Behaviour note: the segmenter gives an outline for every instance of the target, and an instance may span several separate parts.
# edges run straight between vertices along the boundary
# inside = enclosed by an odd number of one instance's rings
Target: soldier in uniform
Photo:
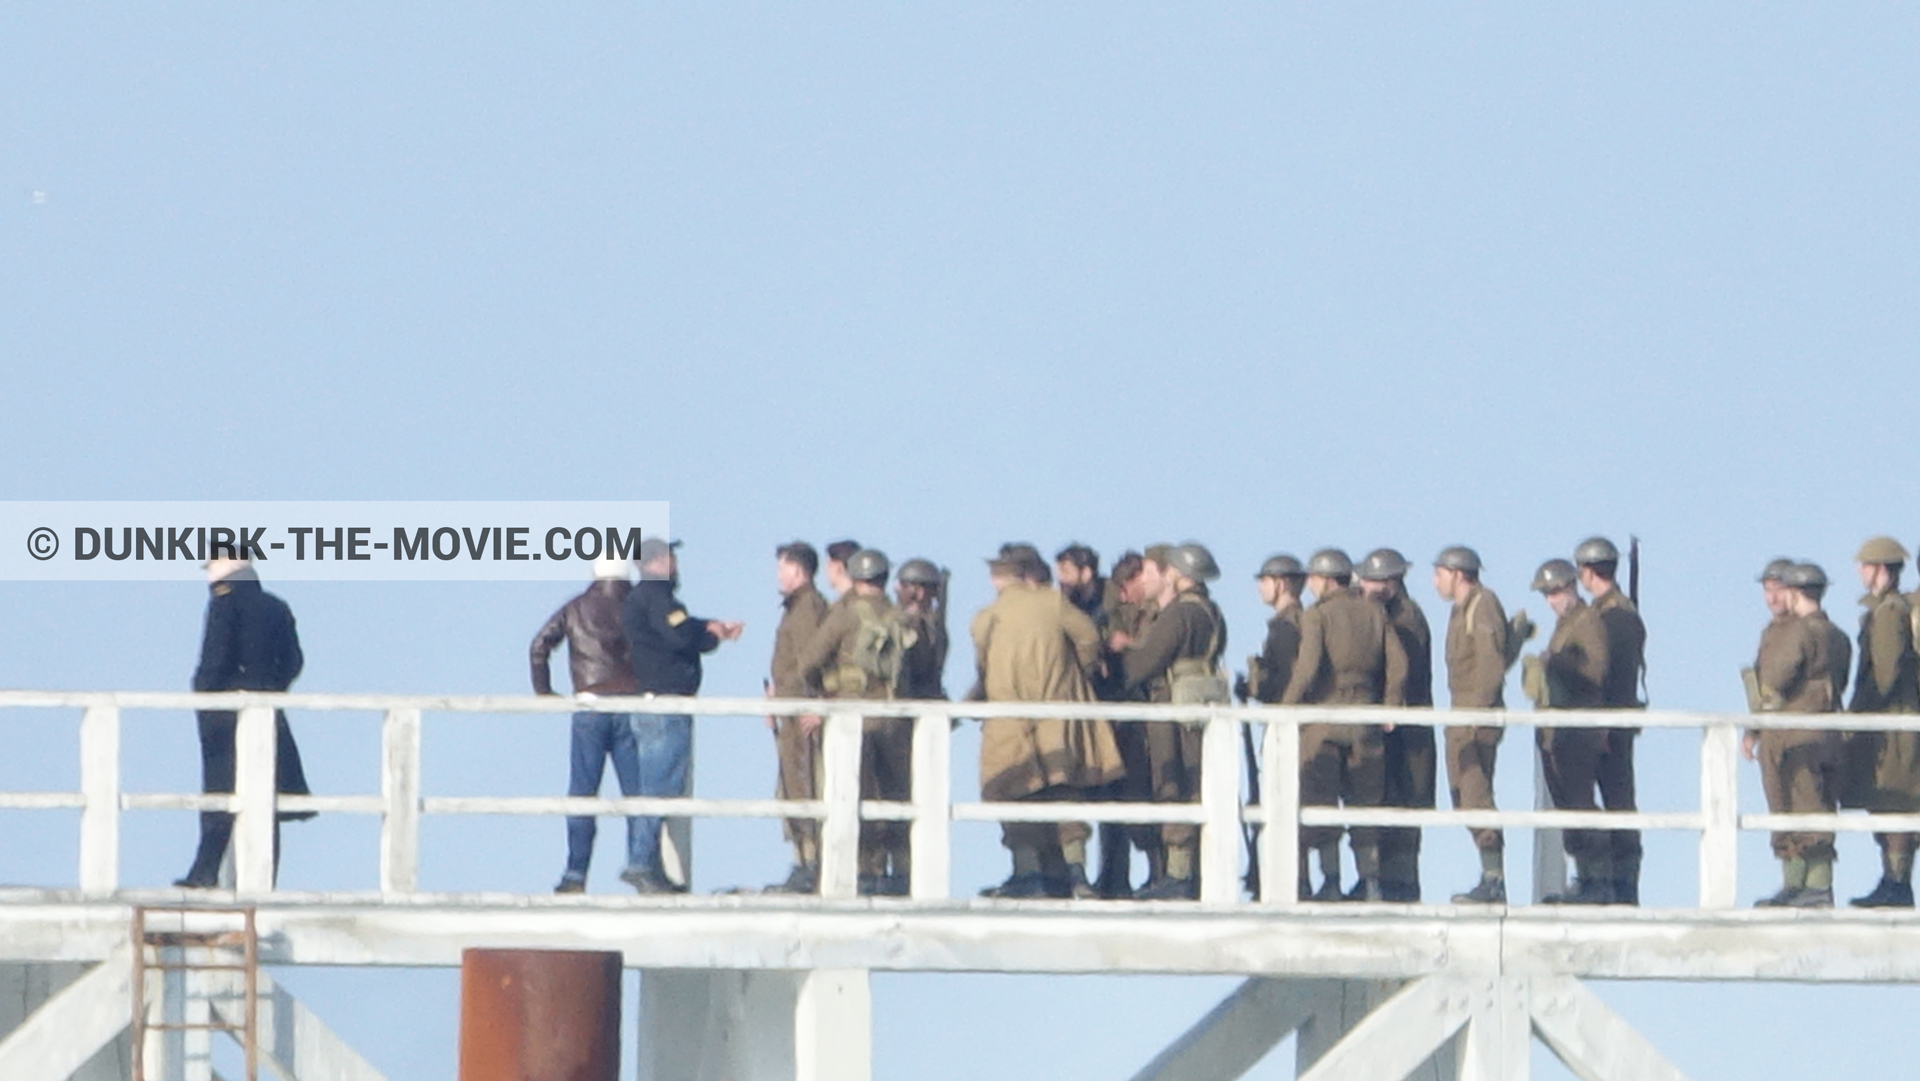
[[[896,573],[895,599],[904,619],[911,625],[915,640],[904,656],[906,665],[904,696],[911,699],[928,700],[945,700],[944,669],[950,646],[946,609],[947,573],[928,560],[917,558],[904,562]]]
[[[1920,713],[1920,690],[1911,609],[1898,584],[1909,553],[1890,537],[1875,537],[1864,543],[1856,558],[1865,593],[1859,635],[1858,666],[1849,713]],[[1878,813],[1912,813],[1920,810],[1920,734],[1911,731],[1855,732],[1848,740],[1850,803]],[[1912,872],[1917,835],[1909,833],[1875,833],[1882,854],[1883,874],[1874,891],[1851,902],[1856,907],[1913,907]]]
[[[190,685],[195,692],[248,691],[284,692],[299,675],[304,663],[293,616],[285,601],[263,589],[249,560],[216,558],[205,564],[210,593],[199,660]],[[203,793],[232,794],[235,783],[237,712],[229,710],[201,710],[196,713],[203,769]],[[202,811],[198,849],[189,871],[174,886],[192,889],[214,889],[231,837],[234,816],[228,812]],[[284,712],[276,709],[275,792],[285,795],[310,795],[300,755]],[[311,819],[313,811],[275,814],[273,857],[276,880],[280,848],[279,822]]]
[[[1146,692],[1150,701],[1189,704],[1229,701],[1229,687],[1218,665],[1228,640],[1225,619],[1208,593],[1206,583],[1217,579],[1220,571],[1209,550],[1195,542],[1172,548],[1161,567],[1159,611],[1139,642],[1128,647],[1122,657],[1127,689],[1133,693]],[[1198,726],[1174,722],[1144,724],[1155,802],[1192,802],[1199,797],[1202,734]],[[1198,899],[1196,868],[1198,827],[1190,823],[1162,824],[1163,873],[1135,895],[1145,899]]]
[[[1433,705],[1432,632],[1423,611],[1406,591],[1404,577],[1411,565],[1399,551],[1384,547],[1369,554],[1354,571],[1363,595],[1384,607],[1390,624],[1399,636],[1408,661],[1398,698],[1406,707],[1431,709]],[[1400,723],[1384,734],[1385,806],[1432,810],[1436,805],[1437,759],[1433,727]],[[1419,864],[1422,830],[1416,827],[1393,827],[1380,830],[1381,890],[1386,901],[1416,903],[1420,902]]]
[[[1845,634],[1837,632],[1820,606],[1828,581],[1819,566],[1779,560],[1764,570],[1760,579],[1772,619],[1763,632],[1753,672],[1757,712],[1820,713],[1837,711],[1845,688],[1850,650]],[[1742,748],[1749,760],[1758,759],[1769,809],[1774,813],[1831,813],[1835,810],[1841,734],[1822,730],[1768,730],[1745,735]],[[1776,894],[1757,903],[1762,907],[1832,907],[1833,832],[1776,831],[1771,844],[1783,867],[1783,886]]]
[[[1103,607],[1107,596],[1107,580],[1099,575],[1099,554],[1084,543],[1074,542],[1061,549],[1054,558],[1055,574],[1059,590],[1104,633]]]
[[[1266,704],[1277,704],[1290,681],[1300,642],[1300,626],[1304,611],[1302,603],[1306,580],[1305,566],[1294,556],[1282,554],[1269,557],[1255,575],[1261,601],[1273,610],[1261,654],[1249,658],[1249,671],[1234,689],[1237,697]]]
[[[1504,687],[1509,655],[1509,625],[1499,598],[1479,582],[1483,563],[1473,549],[1458,545],[1440,551],[1434,562],[1434,591],[1451,605],[1445,647],[1451,708],[1455,709],[1504,709]],[[1493,788],[1498,748],[1505,729],[1495,726],[1449,725],[1444,739],[1451,801],[1456,810],[1496,810]],[[1481,879],[1471,890],[1453,897],[1455,903],[1505,904],[1504,833],[1498,829],[1471,829],[1471,835],[1481,861]]]
[[[982,696],[987,701],[1093,702],[1090,676],[1100,660],[1100,641],[1092,622],[1062,595],[1031,580],[1029,560],[1001,557],[988,564],[997,599],[975,617],[972,634]],[[980,779],[983,800],[1077,801],[1118,779],[1122,766],[1109,723],[1097,720],[987,718],[982,725]],[[1085,875],[1086,845],[1092,830],[1083,822],[1039,823],[1002,823],[1003,842],[1012,854],[1012,873],[1002,885],[982,891],[983,895],[1009,898],[1098,896]]]
[[[891,568],[887,557],[878,550],[861,549],[845,559],[849,589],[835,602],[802,653],[797,667],[809,696],[856,700],[887,700],[900,697],[905,668],[905,654],[913,647],[908,627],[886,595],[885,587]],[[902,717],[864,717],[862,726],[861,797],[866,800],[902,801],[911,800],[911,719]],[[862,820],[859,830],[859,890],[864,894],[904,896],[909,890],[909,850],[899,823]]]
[[[850,591],[851,581],[846,569],[846,563],[854,553],[863,549],[857,541],[850,539],[845,539],[829,543],[826,547],[826,562],[825,569],[828,585],[834,592],[836,600],[844,596]]]
[[[1383,610],[1354,590],[1354,561],[1334,546],[1308,558],[1308,591],[1313,594],[1313,607],[1300,616],[1300,650],[1280,705],[1405,705],[1397,700],[1404,688],[1408,654]],[[1300,725],[1300,804],[1310,806],[1381,806],[1386,798],[1386,728],[1377,724],[1317,724]],[[1340,830],[1334,825],[1300,829],[1300,897],[1309,901],[1340,901]],[[1357,825],[1350,836],[1359,886],[1353,896],[1356,901],[1385,901],[1380,888],[1380,830]],[[1308,892],[1308,850],[1320,854],[1321,890]]]
[[[1137,642],[1157,611],[1155,600],[1145,592],[1142,571],[1146,561],[1141,552],[1127,551],[1115,562],[1106,583],[1102,622],[1097,624],[1103,636],[1102,664],[1094,679],[1095,695],[1102,701],[1136,701],[1142,697],[1127,690],[1120,652],[1104,644],[1116,640]],[[1136,848],[1147,856],[1150,881],[1160,877],[1163,864],[1159,827],[1149,824],[1102,823],[1099,830],[1100,868],[1095,885],[1102,897],[1113,899],[1132,897],[1131,852]],[[1149,802],[1153,791],[1143,724],[1136,722],[1115,722],[1111,726],[1125,772],[1102,791],[1102,798],[1116,802]]]
[[[795,541],[776,549],[777,579],[784,611],[778,624],[767,689],[774,698],[805,698],[809,692],[799,670],[800,656],[824,620],[829,606],[814,585],[818,564],[817,551],[805,541]],[[812,714],[768,719],[775,732],[778,767],[776,794],[782,800],[816,800],[822,796],[820,769],[820,716]],[[795,863],[786,881],[773,889],[777,892],[812,893],[817,889],[819,864],[818,821],[811,819],[786,819],[783,833],[794,849]]]
[[[1574,558],[1581,583],[1607,631],[1609,667],[1603,683],[1603,709],[1642,710],[1646,708],[1638,689],[1645,670],[1644,649],[1647,631],[1634,603],[1618,586],[1616,578],[1620,552],[1605,538],[1593,537],[1577,546]],[[1637,808],[1633,754],[1639,727],[1608,728],[1596,774],[1602,805],[1608,811],[1634,812]],[[1609,837],[1614,903],[1637,905],[1642,846],[1638,830],[1612,830]]]
[[[1527,687],[1538,709],[1601,709],[1606,701],[1606,681],[1609,670],[1609,636],[1598,611],[1583,600],[1577,590],[1579,573],[1570,561],[1555,558],[1540,566],[1531,587],[1544,595],[1558,620],[1546,650],[1529,665]],[[1537,732],[1543,770],[1554,808],[1565,810],[1597,810],[1596,793],[1600,764],[1607,751],[1608,729],[1551,727],[1543,722]],[[1613,844],[1606,830],[1570,829],[1563,833],[1564,848],[1576,863],[1576,882],[1573,890],[1543,898],[1549,904],[1614,904]]]
[[[1401,639],[1381,606],[1368,601],[1351,588],[1353,565],[1344,551],[1329,548],[1315,553],[1308,562],[1306,587],[1316,600],[1302,615],[1300,648],[1282,705],[1358,706],[1403,704],[1408,658]],[[1311,723],[1301,726],[1300,796],[1302,805],[1368,807],[1383,806],[1385,795],[1384,725]],[[1341,901],[1338,827],[1302,828],[1299,890],[1304,899]],[[1349,833],[1359,881],[1354,900],[1382,901],[1379,829],[1355,826]],[[1309,896],[1305,862],[1308,849],[1319,853],[1322,887]]]

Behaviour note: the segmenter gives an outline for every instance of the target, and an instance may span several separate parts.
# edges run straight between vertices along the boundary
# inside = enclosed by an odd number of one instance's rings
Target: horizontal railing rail
[[[1533,711],[1072,703],[817,700],[627,696],[414,695],[17,691],[0,691],[0,709],[80,709],[80,791],[0,792],[0,810],[80,810],[79,885],[86,895],[118,892],[120,817],[126,811],[225,811],[234,814],[235,890],[254,897],[272,890],[272,831],[275,812],[309,811],[380,816],[380,891],[391,896],[419,893],[419,823],[423,816],[639,815],[696,818],[811,818],[821,822],[821,894],[830,898],[855,896],[858,833],[861,820],[907,821],[912,852],[912,899],[945,900],[949,890],[953,822],[1191,823],[1200,826],[1200,902],[1215,907],[1240,903],[1244,823],[1257,824],[1262,905],[1297,905],[1294,884],[1301,826],[1374,826],[1691,831],[1700,834],[1699,908],[1724,909],[1735,905],[1738,836],[1744,831],[1920,832],[1920,815],[1739,814],[1740,733],[1750,730],[1801,729],[1856,731],[1920,729],[1920,716],[1889,714],[1754,715],[1672,711]],[[421,791],[421,727],[424,714],[556,714],[583,711],[711,716],[823,716],[824,790],[813,800],[768,799],[428,796]],[[1643,812],[1560,810],[1480,811],[1301,806],[1297,770],[1302,726],[1310,724],[1698,730],[1701,734],[1699,803],[1696,810]],[[1202,727],[1201,793],[1190,803],[955,801],[952,796],[951,721],[981,718],[1167,721]],[[120,765],[123,710],[236,710],[236,791],[230,795],[123,791]],[[381,713],[379,794],[283,797],[274,793],[274,709],[308,712]],[[861,799],[859,787],[862,718],[913,717],[912,798],[904,802]],[[1257,751],[1265,784],[1259,801],[1242,797],[1241,726],[1263,728]]]

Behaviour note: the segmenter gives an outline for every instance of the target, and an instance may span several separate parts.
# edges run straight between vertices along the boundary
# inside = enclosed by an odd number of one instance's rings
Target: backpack
[[[855,602],[852,607],[859,621],[852,637],[841,679],[841,690],[845,692],[854,681],[863,684],[862,695],[886,699],[904,697],[906,692],[906,654],[918,640],[918,631],[900,610],[892,608],[880,612],[872,603]]]
[[[1218,667],[1218,656],[1224,646],[1222,633],[1223,619],[1217,607],[1210,600],[1193,593],[1181,593],[1174,603],[1186,602],[1205,605],[1212,625],[1206,657],[1181,658],[1173,662],[1168,673],[1171,704],[1221,704],[1232,702],[1228,680]]]

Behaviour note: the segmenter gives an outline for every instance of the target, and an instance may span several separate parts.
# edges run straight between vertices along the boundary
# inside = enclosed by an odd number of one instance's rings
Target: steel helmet
[[[853,581],[865,582],[884,581],[889,574],[890,566],[888,559],[883,552],[873,549],[861,549],[848,557],[845,566],[848,575]]]
[[[1296,577],[1305,575],[1306,570],[1297,558],[1287,554],[1278,554],[1268,558],[1261,566],[1256,577]]]
[[[1350,576],[1354,570],[1351,559],[1343,550],[1336,548],[1327,548],[1317,551],[1310,559],[1306,568],[1309,574],[1335,578]]]
[[[1796,563],[1783,573],[1781,580],[1783,585],[1797,589],[1824,589],[1829,583],[1824,570],[1815,563]]]
[[[923,585],[938,585],[941,579],[941,573],[933,563],[925,559],[915,558],[902,563],[897,573],[897,580],[904,583]]]
[[[1219,578],[1220,570],[1213,556],[1205,546],[1196,542],[1187,542],[1173,549],[1168,558],[1168,566],[1173,570],[1196,581],[1209,582]]]
[[[1446,569],[1474,573],[1479,573],[1482,569],[1481,559],[1473,549],[1463,546],[1452,546],[1442,550],[1435,558],[1434,566]]]
[[[1795,560],[1783,557],[1770,561],[1759,575],[1756,580],[1763,583],[1770,581],[1779,582],[1783,580],[1786,571],[1795,566]]]
[[[1397,550],[1389,548],[1382,548],[1374,551],[1364,558],[1355,573],[1363,580],[1374,581],[1384,581],[1403,577],[1412,564]]]
[[[1574,551],[1573,562],[1581,567],[1597,563],[1617,563],[1621,556],[1616,546],[1605,538],[1596,536],[1581,542]]]
[[[1533,579],[1531,588],[1542,593],[1549,593],[1574,587],[1578,580],[1578,572],[1572,563],[1567,560],[1555,558],[1547,561],[1541,565]]]

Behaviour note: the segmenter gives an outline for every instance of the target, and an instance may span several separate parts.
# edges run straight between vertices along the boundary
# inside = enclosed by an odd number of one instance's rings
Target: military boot
[[[1458,904],[1496,904],[1503,905],[1507,902],[1503,876],[1483,875],[1479,883],[1470,891],[1453,895],[1452,902]]]
[[[1911,886],[1889,877],[1883,877],[1873,891],[1867,895],[1851,900],[1850,904],[1854,907],[1869,908],[1913,908],[1915,903]]]

